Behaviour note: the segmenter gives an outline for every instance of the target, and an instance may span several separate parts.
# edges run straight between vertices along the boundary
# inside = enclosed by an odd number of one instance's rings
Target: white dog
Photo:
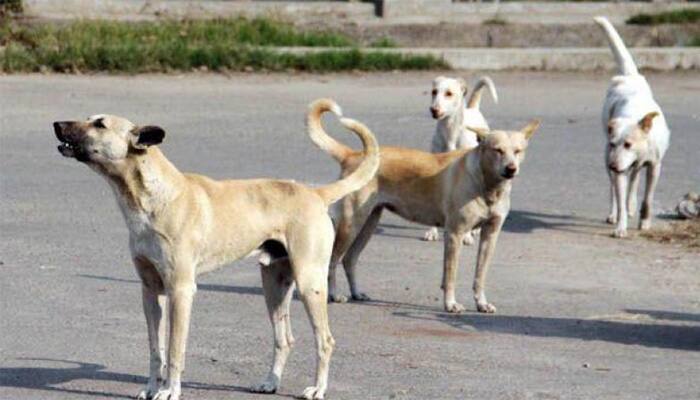
[[[608,223],[617,224],[613,233],[613,237],[625,237],[627,233],[627,218],[634,216],[639,175],[643,167],[646,167],[646,189],[640,212],[639,229],[644,230],[650,229],[654,191],[660,175],[662,159],[669,145],[670,132],[660,107],[655,101],[650,87],[644,77],[639,73],[632,57],[618,34],[610,22],[604,17],[596,17],[595,21],[603,28],[618,65],[619,74],[613,77],[605,99],[602,117],[604,130],[608,141],[605,155],[606,165],[611,182],[610,196],[611,200],[610,214],[607,219]]]
[[[493,101],[498,104],[498,98],[494,83],[489,77],[481,77],[477,82],[469,99],[465,102],[468,90],[466,82],[462,79],[439,76],[433,80],[432,99],[430,111],[434,119],[438,120],[436,131],[432,140],[431,149],[432,153],[439,153],[468,148],[476,147],[478,142],[476,133],[467,127],[471,127],[489,130],[489,126],[480,110],[480,103],[484,87],[488,87]],[[424,233],[424,240],[429,241],[438,240],[439,236],[437,227],[433,227]],[[474,230],[466,233],[463,239],[463,243],[469,245],[474,244]]]

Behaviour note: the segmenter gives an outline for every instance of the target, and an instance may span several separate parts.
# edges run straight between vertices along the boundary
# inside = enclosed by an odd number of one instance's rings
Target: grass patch
[[[628,24],[645,25],[672,24],[695,23],[700,22],[700,9],[690,8],[652,14],[638,14],[631,17],[626,21]]]
[[[370,47],[377,48],[394,48],[398,46],[396,44],[391,38],[387,37],[383,37],[372,41],[369,45]]]
[[[700,220],[696,219],[694,220],[674,221],[665,226],[647,231],[641,233],[641,236],[654,241],[662,243],[676,244],[680,244],[689,248],[700,250]]]
[[[483,25],[498,25],[502,26],[503,25],[507,25],[507,21],[500,17],[497,16],[487,19],[482,22]]]
[[[0,46],[6,47],[0,54],[0,70],[7,72],[33,72],[47,70],[58,72],[96,72],[100,71],[132,73],[150,72],[187,71],[204,67],[214,71],[248,69],[278,71],[291,69],[309,71],[377,70],[446,68],[445,63],[433,57],[425,56],[408,56],[384,53],[364,53],[357,49],[346,50],[356,44],[352,40],[342,35],[326,32],[303,32],[286,23],[265,19],[252,19],[237,18],[205,21],[171,21],[140,23],[97,21],[83,21],[62,25],[21,25],[7,19],[0,27]],[[277,46],[336,47],[340,49],[306,54],[292,54],[275,51]]]
[[[700,47],[700,36],[697,36],[692,39],[691,40],[688,44],[688,46],[695,46]]]

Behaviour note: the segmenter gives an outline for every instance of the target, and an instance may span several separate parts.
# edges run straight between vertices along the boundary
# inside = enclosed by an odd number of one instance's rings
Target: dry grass
[[[678,244],[700,251],[700,219],[691,220],[675,221],[663,226],[641,233],[642,237],[661,243]]]

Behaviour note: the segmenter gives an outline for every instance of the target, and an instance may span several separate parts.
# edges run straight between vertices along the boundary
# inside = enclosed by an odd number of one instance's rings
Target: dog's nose
[[[619,172],[618,169],[617,164],[613,162],[611,162],[608,167],[610,167],[608,168],[614,172]]]
[[[431,107],[430,110],[432,117],[436,119],[440,117],[440,111],[439,109],[435,107]]]
[[[54,122],[53,125],[54,130],[56,137],[60,140],[64,140],[64,138],[63,131],[68,122]]]
[[[515,165],[511,164],[508,164],[505,169],[506,173],[511,174],[509,175],[513,175],[517,172],[517,168]]]

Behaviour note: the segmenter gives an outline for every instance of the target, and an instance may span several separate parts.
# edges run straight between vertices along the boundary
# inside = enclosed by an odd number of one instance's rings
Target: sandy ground
[[[603,139],[599,115],[608,74],[493,73],[502,102],[495,106],[485,97],[483,108],[493,127],[517,128],[533,117],[543,118],[543,126],[533,139],[522,172],[513,185],[512,209],[489,276],[488,295],[500,311],[495,315],[476,314],[470,297],[475,248],[464,250],[458,295],[470,311],[458,316],[442,313],[440,283],[442,244],[418,241],[424,229],[388,215],[360,259],[359,282],[374,301],[330,306],[331,324],[338,345],[333,356],[328,399],[700,399],[700,255],[672,245],[655,244],[633,235],[624,241],[609,238],[611,227],[602,222],[607,212],[607,179],[603,167]],[[431,73],[360,75],[236,75],[229,77],[210,75],[116,77],[94,76],[0,76],[0,399],[92,399],[133,397],[145,382],[148,358],[139,284],[129,258],[126,229],[108,185],[92,171],[58,154],[50,122],[105,112],[123,115],[139,123],[159,124],[169,132],[162,150],[179,168],[219,177],[282,177],[317,183],[333,181],[339,171],[334,161],[313,146],[304,131],[303,118],[308,102],[323,95],[338,99],[346,114],[368,123],[381,143],[427,148],[435,125],[428,114]],[[200,278],[188,351],[184,393],[188,399],[261,399],[245,390],[264,376],[272,354],[272,340],[255,263],[243,261]],[[654,207],[657,214],[668,212],[682,195],[700,185],[700,121],[699,108],[700,74],[648,75],[673,131]],[[302,305],[294,301],[293,316],[297,344],[287,366],[280,396],[293,397],[313,381],[314,344]],[[334,135],[357,146],[357,142],[329,121]]]

